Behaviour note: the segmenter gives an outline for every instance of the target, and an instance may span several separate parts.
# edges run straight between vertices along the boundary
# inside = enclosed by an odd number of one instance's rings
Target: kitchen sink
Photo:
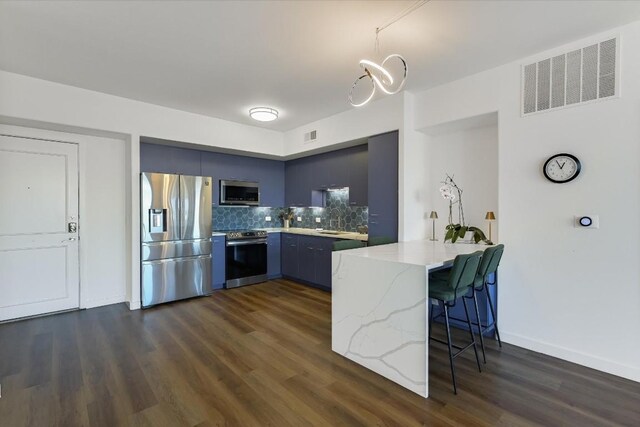
[[[322,230],[324,231],[319,231],[320,234],[339,235],[344,234],[348,234],[348,232],[342,231]]]

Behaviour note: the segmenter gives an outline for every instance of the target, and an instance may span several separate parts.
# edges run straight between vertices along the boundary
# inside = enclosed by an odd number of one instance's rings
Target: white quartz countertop
[[[340,234],[332,234],[322,233],[313,229],[297,228],[292,227],[288,228],[277,228],[257,228],[257,230],[263,230],[269,233],[286,233],[322,237],[342,239],[368,241],[368,235],[354,232],[340,232]],[[225,236],[225,233],[215,231],[211,233],[213,237],[221,236]]]
[[[425,266],[429,269],[441,267],[451,262],[458,254],[466,254],[478,251],[483,251],[489,246],[485,245],[468,244],[456,243],[456,244],[425,240],[419,240],[417,241],[412,241],[347,250],[339,252],[344,255],[367,258],[377,260],[388,261],[406,264]]]
[[[341,239],[368,241],[368,235],[355,232],[340,232],[340,234],[332,234],[322,233],[313,229],[299,228],[291,227],[289,228],[263,228],[259,230],[265,230],[269,233],[286,233],[303,235],[307,235],[319,237],[336,238]]]

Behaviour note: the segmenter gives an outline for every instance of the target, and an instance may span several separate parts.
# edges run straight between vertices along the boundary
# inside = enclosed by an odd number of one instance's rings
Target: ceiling
[[[56,2],[2,1],[0,5],[0,69],[75,86],[232,121],[283,131],[350,109],[347,99],[348,90],[360,71],[358,61],[364,57],[375,59],[374,44],[375,28],[384,24],[412,3],[408,1],[225,1],[216,2],[164,1],[60,1]],[[409,63],[408,91],[417,91],[460,78],[597,32],[640,19],[640,1],[441,1],[433,0],[380,33],[380,54],[401,53]],[[254,106],[271,106],[281,111],[278,121],[262,124],[248,118],[248,109]]]

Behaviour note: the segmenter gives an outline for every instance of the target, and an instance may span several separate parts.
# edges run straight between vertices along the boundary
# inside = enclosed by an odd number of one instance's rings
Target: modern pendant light
[[[269,107],[254,107],[249,110],[250,117],[258,121],[266,122],[271,121],[277,119],[279,114],[277,110]]]
[[[383,93],[391,95],[395,94],[401,91],[405,84],[408,73],[408,68],[406,60],[400,54],[391,54],[384,59],[380,64],[367,59],[362,59],[359,63],[364,70],[364,74],[358,77],[353,84],[349,92],[348,98],[351,105],[357,107],[367,104],[375,95],[376,89],[380,89]],[[425,4],[431,0],[418,0],[384,25],[376,28],[375,51],[377,55],[379,52],[379,43],[378,36],[380,32]],[[404,69],[402,79],[395,89],[391,89],[394,79],[390,72],[385,68],[385,64],[393,60],[400,61]],[[371,84],[371,89],[365,100],[361,102],[354,101],[353,96],[354,91],[359,84],[364,84],[368,79]]]

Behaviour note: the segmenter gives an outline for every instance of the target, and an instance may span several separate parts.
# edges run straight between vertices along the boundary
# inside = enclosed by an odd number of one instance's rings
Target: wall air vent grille
[[[523,116],[593,101],[614,97],[619,94],[619,38],[613,38],[602,42],[526,65],[522,66],[522,100],[521,111]]]
[[[307,143],[315,141],[317,138],[317,131],[315,130],[311,131],[304,134],[304,142]]]

